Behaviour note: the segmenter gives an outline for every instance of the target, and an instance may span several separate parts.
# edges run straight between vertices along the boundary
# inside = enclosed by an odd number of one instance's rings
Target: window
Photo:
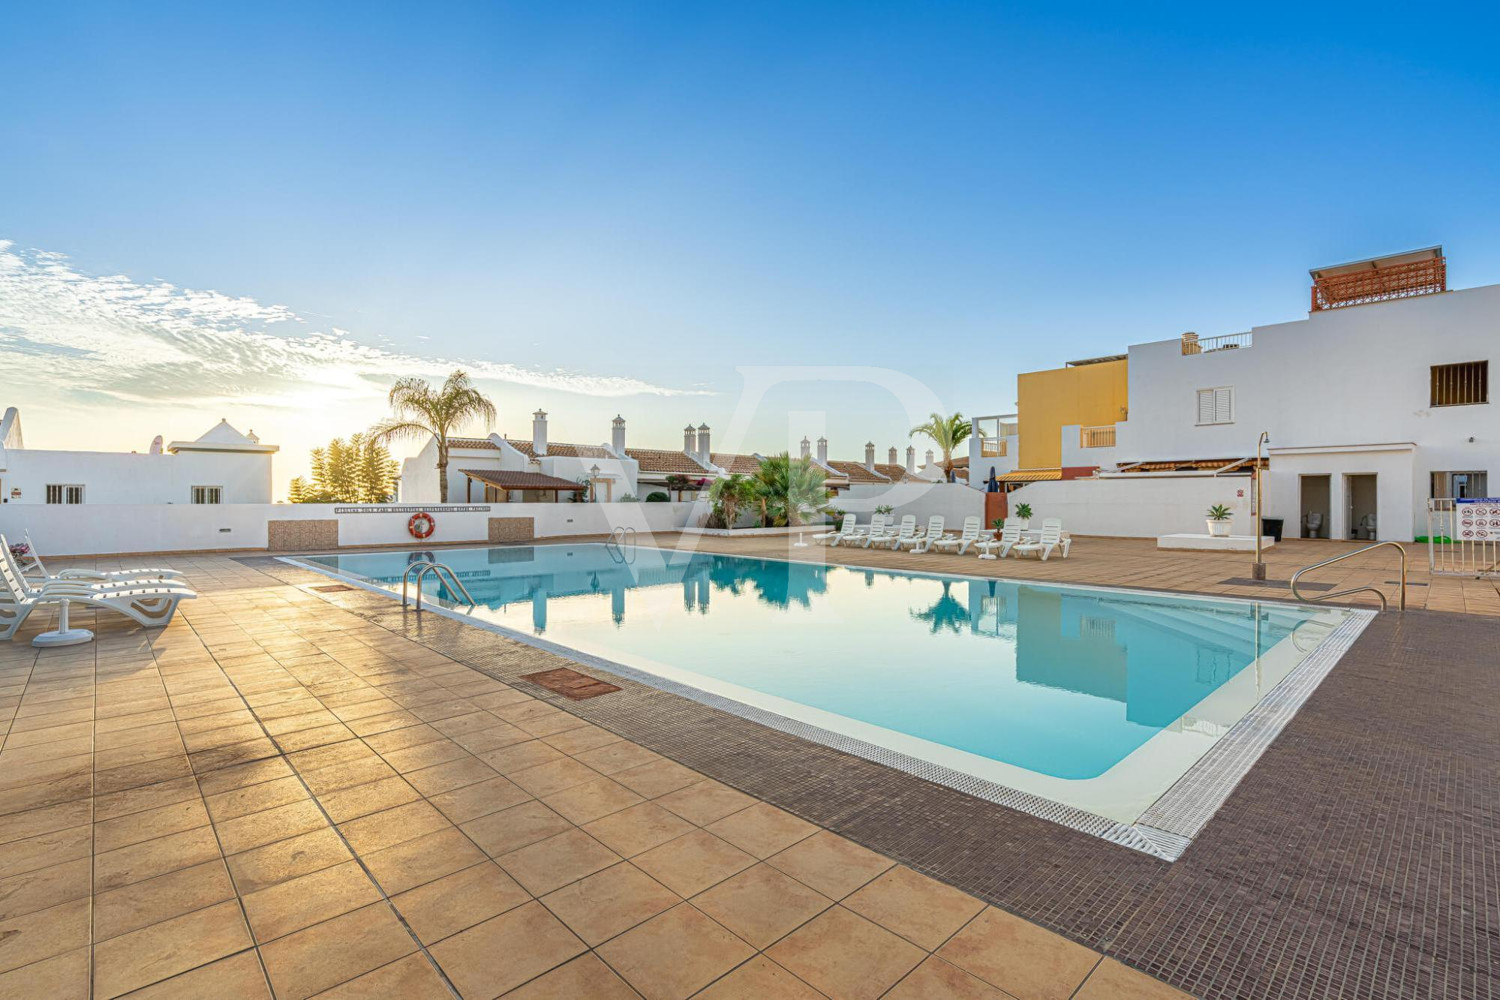
[[[1004,455],[1004,441],[1000,431],[1000,419],[996,417],[983,417],[974,419],[974,432],[980,440],[980,452],[982,457],[998,457]]]
[[[84,487],[80,485],[58,484],[49,484],[45,487],[47,504],[82,504],[84,500]]]
[[[222,486],[192,486],[191,491],[191,504],[222,504]]]
[[[1219,387],[1197,390],[1197,421],[1198,425],[1213,424],[1225,424],[1234,422],[1234,387]]]
[[[1487,488],[1487,474],[1482,471],[1434,471],[1431,475],[1431,498],[1475,499],[1488,497]]]
[[[1431,366],[1431,407],[1488,403],[1488,361],[1474,361],[1454,364]]]

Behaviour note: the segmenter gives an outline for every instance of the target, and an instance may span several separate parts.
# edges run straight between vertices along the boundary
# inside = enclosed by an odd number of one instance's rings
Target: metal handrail
[[[419,613],[422,609],[422,581],[425,575],[430,572],[436,575],[441,583],[446,583],[454,590],[463,596],[464,602],[472,608],[478,605],[452,568],[444,564],[433,561],[423,561],[407,567],[402,576],[402,607],[406,607],[408,603],[408,585],[415,577],[416,589],[415,608]]]
[[[615,527],[604,544],[607,551],[615,562],[622,564],[633,560],[637,533],[634,527],[624,525]],[[629,545],[629,555],[626,554],[625,547]]]
[[[1304,568],[1293,574],[1290,583],[1291,592],[1296,599],[1309,603],[1330,600],[1339,597],[1362,592],[1370,592],[1379,596],[1382,612],[1388,608],[1388,600],[1382,591],[1372,586],[1363,586],[1307,598],[1299,592],[1297,585],[1300,577],[1309,572],[1380,547],[1389,546],[1396,548],[1400,554],[1400,577],[1399,610],[1406,611],[1407,573],[1407,560],[1405,547],[1395,541],[1381,541],[1334,557]]]

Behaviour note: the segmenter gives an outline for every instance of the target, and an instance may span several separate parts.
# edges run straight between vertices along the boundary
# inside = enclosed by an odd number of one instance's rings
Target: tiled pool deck
[[[1378,618],[1180,860],[1172,865],[620,679],[621,691],[575,703],[517,678],[567,662],[501,636],[430,615],[422,620],[365,591],[311,592],[328,579],[266,559],[175,559],[203,593],[165,632],[146,633],[106,617],[95,645],[39,652],[19,640],[0,647],[0,996],[279,996],[647,997],[1148,998],[1180,995],[1132,966],[1201,997],[1482,997],[1495,995],[1500,910],[1500,621],[1423,611]],[[978,564],[991,572],[1096,582],[1112,571],[1148,587],[1139,567],[1111,570],[1079,548],[1065,565]]]

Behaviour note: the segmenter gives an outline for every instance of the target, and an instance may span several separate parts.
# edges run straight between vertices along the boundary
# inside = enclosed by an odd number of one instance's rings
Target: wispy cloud
[[[99,276],[80,272],[63,254],[17,248],[13,242],[0,240],[0,360],[12,373],[11,380],[59,390],[79,397],[155,404],[233,402],[274,406],[294,406],[381,395],[390,379],[408,374],[440,378],[456,367],[464,367],[474,378],[599,397],[694,395],[696,390],[671,388],[629,378],[561,369],[541,370],[473,358],[418,356],[371,345],[345,330],[316,331],[288,308],[215,292],[181,288],[163,281],[141,283],[121,275]]]

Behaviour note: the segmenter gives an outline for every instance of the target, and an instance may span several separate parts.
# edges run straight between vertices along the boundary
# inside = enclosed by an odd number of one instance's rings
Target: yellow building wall
[[[1061,463],[1061,427],[1074,424],[1088,426],[1113,424],[1125,419],[1128,411],[1127,359],[1021,374],[1018,379],[1019,449],[1017,469],[1059,468]]]

